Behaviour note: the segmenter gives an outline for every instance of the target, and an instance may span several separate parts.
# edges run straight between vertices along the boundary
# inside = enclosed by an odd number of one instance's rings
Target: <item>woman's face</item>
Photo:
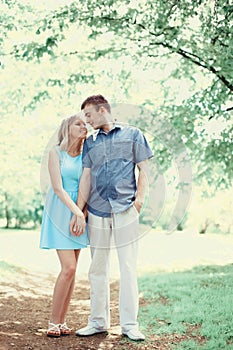
[[[87,130],[86,125],[84,121],[78,118],[70,125],[69,130],[69,134],[72,139],[76,139],[78,138],[85,139],[87,135]]]

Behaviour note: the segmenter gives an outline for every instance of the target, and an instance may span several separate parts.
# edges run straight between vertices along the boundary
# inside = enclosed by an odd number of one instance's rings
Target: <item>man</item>
[[[109,261],[112,235],[116,245],[120,269],[120,296],[119,301],[120,323],[123,334],[134,340],[144,340],[145,336],[139,331],[137,319],[139,301],[136,270],[137,249],[139,233],[139,214],[142,207],[148,184],[148,159],[154,156],[144,136],[139,129],[121,125],[115,122],[111,114],[111,108],[107,100],[101,95],[95,95],[87,98],[82,104],[81,108],[85,114],[86,120],[96,132],[85,140],[83,151],[83,172],[80,182],[78,204],[81,211],[88,202],[88,228],[92,260],[89,272],[89,276],[91,291],[91,313],[86,327],[76,331],[77,336],[87,336],[104,332],[110,327],[109,276]],[[72,233],[78,235],[83,233],[85,228],[84,219],[73,217],[70,225]],[[136,185],[135,172],[135,166],[137,166],[139,173]]]

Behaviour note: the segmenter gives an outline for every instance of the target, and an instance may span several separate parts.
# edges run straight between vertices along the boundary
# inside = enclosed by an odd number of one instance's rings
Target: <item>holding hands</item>
[[[70,223],[70,231],[72,235],[77,236],[81,236],[85,231],[86,226],[86,222],[84,214],[82,212],[82,215],[74,215],[71,220]]]

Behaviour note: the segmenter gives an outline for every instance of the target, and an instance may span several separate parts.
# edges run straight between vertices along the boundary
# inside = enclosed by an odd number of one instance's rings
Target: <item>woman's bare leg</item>
[[[61,271],[57,279],[54,289],[53,297],[52,310],[50,321],[55,324],[62,323],[64,315],[63,314],[66,303],[67,298],[74,282],[77,261],[75,251],[73,250],[56,250],[61,264]]]
[[[75,274],[74,277],[67,295],[64,305],[61,315],[61,323],[64,323],[66,318],[67,311],[69,306],[72,294],[74,289],[75,281]],[[77,266],[79,256],[80,250],[74,250],[76,262],[76,268]]]

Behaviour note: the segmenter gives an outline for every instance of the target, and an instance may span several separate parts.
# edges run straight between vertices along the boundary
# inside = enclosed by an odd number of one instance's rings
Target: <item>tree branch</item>
[[[227,113],[231,111],[232,109],[233,111],[233,106],[231,107],[230,107],[226,109],[221,111],[222,112],[224,113],[225,111]],[[210,120],[215,117],[214,116],[214,115],[212,115],[207,119]]]
[[[209,65],[203,60],[199,57],[182,49],[176,50],[171,46],[167,44],[166,44],[163,46],[170,48],[171,50],[175,50],[172,52],[176,52],[185,58],[191,61],[195,64],[203,68],[208,70],[217,76],[227,88],[233,91],[233,84],[230,83],[223,75],[219,74],[217,70],[213,66]],[[194,59],[193,57],[197,57],[199,60]]]
[[[169,44],[163,42],[159,42],[154,44],[159,45],[160,45],[170,50],[174,53],[176,53],[187,59],[191,61],[195,64],[203,68],[208,70],[217,76],[227,88],[233,91],[233,84],[230,83],[223,75],[219,74],[215,67],[212,66],[207,64],[205,61],[198,56],[192,53],[188,52],[183,49],[179,48],[178,50]],[[150,31],[149,33],[153,35],[152,31],[151,33]],[[154,35],[157,36],[157,34]]]
[[[163,46],[165,48],[169,49],[172,53],[176,53],[186,59],[189,60],[198,66],[208,70],[210,72],[217,76],[219,80],[221,80],[224,85],[231,91],[233,91],[233,84],[229,81],[228,81],[226,77],[220,74],[214,66],[210,65],[206,62],[200,57],[181,48],[178,49],[167,43],[162,41],[158,41],[160,42],[151,43],[151,45]],[[150,35],[155,36],[153,37],[158,37],[163,34],[164,34],[164,29],[157,33],[153,32],[146,28],[146,26],[141,23],[132,22],[130,18],[119,18],[117,19],[106,16],[103,17],[105,20],[118,21],[126,20],[129,26],[132,25],[136,26],[142,29],[148,33]],[[152,57],[152,55],[149,56]]]
[[[233,106],[228,108],[224,110],[222,111],[224,112],[228,112],[232,110],[233,110]]]

